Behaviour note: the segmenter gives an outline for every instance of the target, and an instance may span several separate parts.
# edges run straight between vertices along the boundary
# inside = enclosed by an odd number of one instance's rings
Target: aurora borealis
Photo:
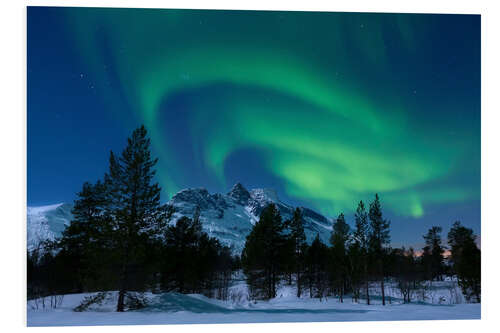
[[[297,204],[306,205],[331,217],[342,212],[351,214],[359,200],[369,200],[378,192],[390,217],[403,223],[452,223],[455,218],[467,219],[466,224],[480,227],[480,17],[475,15],[441,15],[179,10],[69,8],[29,8],[28,12],[28,161],[35,168],[43,158],[54,161],[43,165],[48,169],[60,168],[61,161],[45,152],[29,154],[43,143],[30,143],[30,136],[61,125],[47,120],[51,113],[74,112],[70,117],[90,120],[78,123],[97,132],[102,152],[84,148],[85,140],[79,140],[77,148],[89,156],[103,154],[101,161],[105,162],[110,148],[118,150],[129,130],[142,122],[148,127],[159,163],[158,176],[167,198],[184,187],[207,187],[210,191],[225,192],[237,180],[250,187],[276,187],[279,194]],[[95,163],[89,176],[76,166],[78,176],[84,181],[105,169],[104,163]],[[67,81],[64,101],[57,97],[57,84],[63,85]],[[28,170],[28,177],[51,177],[43,172]],[[46,43],[30,42],[30,37],[46,40],[54,46],[45,51]],[[57,192],[57,184],[52,200],[66,200],[64,191]],[[62,59],[63,55],[72,61],[42,63],[43,59]],[[90,104],[86,110],[74,108],[83,99]],[[32,200],[41,200],[41,190],[33,189]],[[42,107],[48,96],[55,96],[51,107]],[[57,79],[59,83],[47,87],[44,82]],[[114,121],[112,128],[102,125]]]

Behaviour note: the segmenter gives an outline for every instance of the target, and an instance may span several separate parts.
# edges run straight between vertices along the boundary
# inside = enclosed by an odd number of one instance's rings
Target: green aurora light
[[[188,178],[172,149],[175,142],[166,142],[161,122],[162,103],[184,92],[207,89],[221,83],[235,87],[235,91],[216,102],[217,112],[212,111],[210,97],[204,96],[193,102],[188,133],[203,133],[203,137],[193,140],[199,145],[200,159],[222,186],[226,185],[224,170],[229,156],[238,150],[251,148],[261,152],[265,162],[262,168],[281,179],[289,196],[311,202],[323,213],[331,214],[353,210],[357,201],[370,197],[376,192],[382,194],[385,204],[394,212],[404,216],[423,217],[429,204],[456,202],[479,197],[479,186],[452,182],[453,178],[479,178],[478,126],[471,128],[446,116],[434,115],[431,121],[419,114],[419,106],[398,95],[401,90],[397,81],[389,83],[372,81],[372,77],[390,77],[391,58],[387,40],[388,29],[400,47],[399,51],[413,61],[421,56],[419,49],[425,36],[432,32],[428,17],[415,15],[259,12],[99,9],[67,9],[68,19],[81,54],[97,81],[106,81],[109,73],[101,68],[111,58],[129,104],[145,122],[161,162],[160,180],[170,195],[184,186],[182,179]],[[462,110],[460,101],[436,101],[436,110]],[[261,98],[251,92],[252,86],[267,92],[270,98]],[[105,53],[99,45],[103,35],[110,46]],[[455,135],[443,135],[442,126],[453,128]],[[380,91],[389,86],[394,90],[384,90],[391,98],[380,98]],[[357,68],[369,68],[366,77]]]

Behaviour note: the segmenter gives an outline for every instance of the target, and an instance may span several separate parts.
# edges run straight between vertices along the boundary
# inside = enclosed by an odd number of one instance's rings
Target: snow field
[[[77,294],[65,295],[60,306],[55,309],[48,307],[35,309],[33,301],[29,301],[27,310],[28,326],[78,326],[101,325],[138,325],[183,324],[242,323],[302,322],[361,321],[428,320],[481,319],[481,304],[449,304],[436,302],[440,296],[445,296],[448,291],[447,281],[437,283],[433,281],[434,297],[408,304],[403,304],[396,294],[392,295],[391,303],[383,307],[373,285],[372,305],[366,305],[363,300],[355,304],[348,295],[342,304],[337,298],[331,297],[320,299],[310,297],[306,295],[300,299],[295,296],[295,287],[283,286],[279,288],[277,297],[269,301],[249,301],[245,281],[241,281],[231,287],[229,301],[211,299],[199,294],[189,294],[167,293],[158,294],[146,293],[150,303],[142,310],[119,313],[115,312],[117,292],[111,292],[101,305],[91,307],[87,312],[74,312],[73,310],[87,294]]]

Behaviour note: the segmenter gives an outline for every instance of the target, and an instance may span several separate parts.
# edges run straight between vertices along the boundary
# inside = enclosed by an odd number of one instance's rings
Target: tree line
[[[423,281],[441,279],[445,275],[456,275],[465,296],[472,301],[480,301],[480,251],[477,247],[473,231],[456,222],[448,234],[452,266],[445,265],[440,227],[432,227],[424,237],[426,243],[422,255],[416,256],[414,249],[390,249],[390,222],[383,217],[380,200],[377,194],[367,209],[361,200],[358,205],[354,218],[354,229],[350,227],[342,213],[334,222],[329,246],[323,243],[318,235],[310,245],[306,241],[302,212],[298,207],[289,220],[283,220],[276,206],[271,204],[264,208],[247,238],[241,258],[232,255],[230,249],[203,232],[198,208],[192,218],[181,216],[172,224],[175,212],[172,206],[160,202],[161,187],[154,181],[156,160],[152,157],[146,129],[142,125],[128,138],[126,147],[119,156],[110,151],[108,171],[95,183],[84,183],[72,209],[73,219],[56,241],[43,243],[42,248],[28,253],[27,267],[28,299],[71,293],[101,292],[86,299],[75,310],[82,311],[92,304],[103,300],[107,290],[118,290],[116,312],[145,307],[147,300],[142,294],[147,291],[158,292],[199,293],[226,300],[234,273],[241,269],[245,273],[251,297],[255,299],[268,299],[276,297],[278,287],[282,284],[295,285],[298,298],[307,293],[311,297],[337,296],[342,303],[347,294],[357,301],[363,298],[370,305],[370,289],[375,282],[380,287],[382,302],[386,302],[384,283],[389,279],[396,280],[406,302],[410,302],[412,293]]]
[[[175,225],[170,224],[175,210],[171,206],[159,203],[161,188],[154,180],[156,159],[152,158],[146,129],[142,126],[133,132],[120,156],[110,153],[108,172],[96,184],[85,183],[77,195],[72,212],[73,219],[63,232],[61,238],[54,242],[46,242],[43,249],[28,253],[27,273],[28,287],[28,298],[37,298],[49,295],[114,290],[118,290],[117,311],[144,307],[146,301],[142,292],[149,291],[159,292],[172,291],[184,293],[202,293],[208,296],[226,299],[231,275],[239,267],[239,259],[232,256],[229,248],[203,232],[198,209],[192,218],[180,217]],[[86,308],[90,303],[101,301],[104,295],[100,295],[86,301],[76,310]]]
[[[241,259],[242,267],[247,279],[251,297],[255,299],[270,299],[277,296],[277,289],[280,284],[295,285],[297,297],[301,297],[305,291],[312,297],[322,298],[335,295],[342,303],[348,293],[356,303],[363,298],[367,305],[371,302],[373,286],[378,286],[382,303],[391,302],[391,297],[386,297],[384,284],[388,281],[395,283],[401,294],[405,303],[409,303],[418,291],[425,287],[426,282],[435,280],[442,281],[445,276],[455,277],[467,301],[480,302],[480,251],[476,244],[476,237],[471,230],[455,222],[448,234],[448,243],[451,255],[445,260],[445,249],[441,237],[442,227],[431,227],[424,236],[425,246],[418,255],[413,248],[390,248],[390,222],[383,217],[379,195],[376,196],[367,209],[363,201],[359,202],[354,217],[354,228],[349,227],[342,212],[334,221],[329,246],[323,243],[318,234],[311,245],[307,244],[304,229],[304,221],[301,210],[297,207],[291,219],[283,220],[275,204],[268,205],[262,212],[258,221],[247,238]]]

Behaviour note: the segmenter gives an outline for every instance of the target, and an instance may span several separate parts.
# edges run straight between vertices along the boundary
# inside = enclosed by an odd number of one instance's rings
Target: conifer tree
[[[175,224],[168,227],[165,233],[166,250],[164,256],[164,265],[162,269],[162,285],[163,290],[168,291],[174,290],[183,293],[193,291],[192,287],[195,283],[195,275],[194,277],[195,265],[194,260],[196,249],[199,243],[199,237],[201,233],[201,226],[188,217],[182,216]]]
[[[75,282],[77,291],[81,292],[92,290],[96,288],[113,287],[112,275],[105,274],[105,269],[111,260],[105,236],[110,233],[108,216],[105,213],[107,204],[106,201],[106,188],[102,182],[98,181],[96,184],[84,183],[81,191],[77,194],[78,198],[75,202],[72,210],[73,220],[63,232],[58,245],[60,252],[58,258],[60,261],[64,262],[68,272],[71,272],[72,278]]]
[[[307,249],[305,258],[306,268],[306,273],[309,289],[310,298],[317,297],[321,299],[326,295],[328,280],[327,276],[329,257],[329,249],[320,239],[318,234],[317,234],[311,245]]]
[[[164,244],[161,259],[161,287],[163,291],[174,291],[182,293],[201,293],[209,297],[215,296],[220,299],[227,299],[229,283],[234,264],[229,248],[221,245],[217,239],[210,237],[202,229],[199,206],[196,208],[192,219],[183,215],[174,224],[167,227],[164,234]]]
[[[247,237],[241,260],[244,271],[247,276],[247,280],[254,298],[260,298],[269,299],[276,297],[276,289],[282,268],[282,264],[280,258],[284,246],[286,242],[286,238],[283,232],[284,227],[278,208],[273,204],[268,204],[261,213],[259,221],[254,225],[251,232]]]
[[[227,256],[218,240],[210,237],[202,231],[202,227],[199,217],[199,212],[196,212],[193,219],[183,216],[173,225],[168,226],[165,233],[165,249],[162,270],[162,289],[165,291],[176,291],[182,293],[191,293],[200,292],[211,295],[215,278],[217,268],[217,263],[221,256]],[[220,267],[226,271],[227,267]]]
[[[383,218],[379,197],[376,193],[374,201],[370,205],[369,213],[370,227],[369,241],[370,247],[370,253],[373,257],[377,275],[380,277],[382,300],[382,304],[385,305],[385,290],[384,283],[385,275],[384,268],[385,246],[389,244],[390,240],[390,222]]]
[[[354,242],[351,242],[348,248],[347,257],[347,279],[348,285],[352,292],[352,298],[354,302],[358,302],[361,292],[361,288],[364,282],[363,259],[363,255],[358,243]]]
[[[345,221],[344,213],[341,213],[336,220],[333,226],[333,231],[330,240],[331,245],[332,243],[333,262],[335,266],[333,269],[334,280],[338,291],[340,302],[342,303],[345,290],[348,266],[347,257],[347,251],[349,247],[350,235],[350,229],[349,225]]]
[[[451,249],[451,257],[453,264],[453,269],[458,278],[458,282],[466,299],[470,301],[473,300],[480,302],[481,298],[481,253],[476,244],[476,237],[473,233],[473,230],[462,226],[460,222],[456,221],[453,225],[448,234],[448,243]]]
[[[442,244],[441,238],[440,234],[443,228],[435,226],[428,230],[427,234],[423,236],[426,245],[423,250],[422,260],[427,274],[427,278],[431,280],[436,278],[442,281],[442,276],[444,269],[444,257],[443,255],[445,250]]]
[[[403,247],[400,249],[394,249],[390,251],[391,275],[397,282],[397,286],[402,294],[404,303],[410,303],[412,295],[416,289],[420,287],[418,279],[419,279],[419,268],[415,253],[411,247],[407,250]]]
[[[152,158],[150,148],[151,143],[144,125],[133,131],[126,147],[118,158],[111,151],[109,163],[109,171],[105,176],[105,182],[108,189],[108,214],[111,218],[111,222],[113,231],[111,236],[117,253],[117,260],[119,264],[119,293],[117,307],[118,312],[124,311],[127,292],[141,289],[142,282],[137,280],[141,272],[139,265],[146,255],[145,246],[153,235],[165,222],[165,206],[160,204],[160,196],[161,188],[154,180],[155,172],[154,168],[158,160]]]
[[[297,297],[301,298],[303,280],[302,282],[302,272],[304,268],[304,257],[307,246],[306,240],[306,236],[304,230],[304,224],[301,210],[298,208],[296,208],[292,219],[290,223],[290,237],[292,241],[293,245],[293,250],[295,273],[296,277],[297,291]]]
[[[369,306],[370,302],[369,290],[368,269],[368,262],[369,240],[369,227],[368,216],[363,201],[360,201],[356,210],[355,217],[354,215],[355,223],[355,229],[353,233],[353,238],[354,242],[359,250],[361,257],[361,261],[363,272],[363,278],[365,286],[365,293],[366,301]]]

